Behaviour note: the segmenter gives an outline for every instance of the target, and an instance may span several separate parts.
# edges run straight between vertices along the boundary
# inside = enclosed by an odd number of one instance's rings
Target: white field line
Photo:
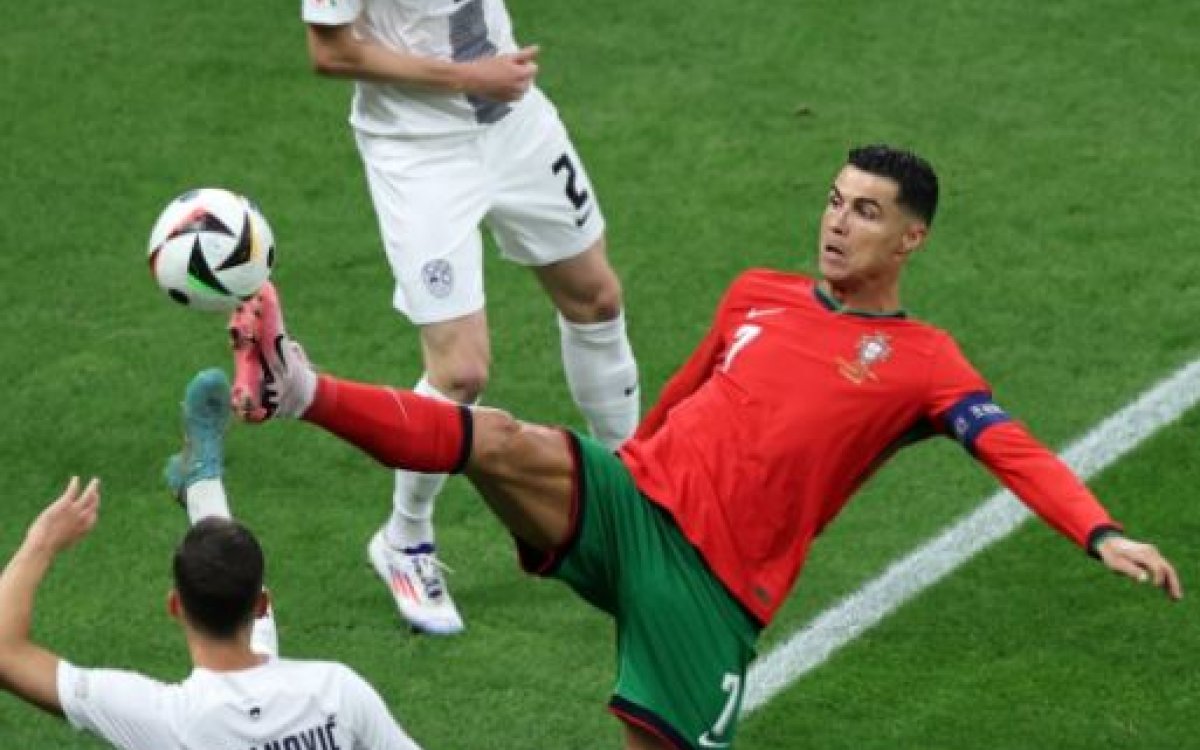
[[[835,651],[857,638],[922,591],[941,580],[982,550],[1005,537],[1033,514],[1008,491],[998,491],[981,506],[894,564],[854,593],[820,615],[762,657],[750,669],[741,713],[750,715],[810,671],[825,662]],[[1174,421],[1200,401],[1200,359],[1195,360],[1153,387],[1127,406],[1113,414],[1068,447],[1060,456],[1083,478],[1087,480],[1124,456],[1160,429]]]

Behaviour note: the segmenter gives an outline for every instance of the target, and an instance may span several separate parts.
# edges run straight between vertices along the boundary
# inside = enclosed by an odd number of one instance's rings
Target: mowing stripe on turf
[[[808,672],[825,662],[833,653],[883,620],[886,616],[992,544],[1007,536],[1033,514],[1008,491],[999,491],[988,499],[984,504],[911,553],[889,566],[884,572],[844,600],[817,616],[814,620],[760,658],[750,669],[742,711],[744,715],[753,713]],[[1083,479],[1089,479],[1133,450],[1142,442],[1200,402],[1200,358],[1188,364],[1097,425],[1060,455]]]

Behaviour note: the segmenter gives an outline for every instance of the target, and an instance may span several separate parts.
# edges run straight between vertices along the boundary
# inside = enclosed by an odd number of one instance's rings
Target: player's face
[[[894,281],[909,253],[921,244],[927,231],[926,226],[897,203],[899,185],[891,179],[847,165],[838,174],[830,190],[821,223],[819,257],[819,268],[822,276],[834,284],[858,285]]]

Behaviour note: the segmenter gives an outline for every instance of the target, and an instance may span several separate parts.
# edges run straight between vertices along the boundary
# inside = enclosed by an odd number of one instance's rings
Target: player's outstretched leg
[[[315,373],[299,344],[285,337],[268,347],[266,340],[255,344],[265,368],[261,384],[277,407],[269,411],[268,418],[294,417],[313,423],[365,452],[387,467],[430,473],[465,473],[507,529],[527,545],[542,551],[556,550],[568,536],[574,507],[576,477],[569,442],[560,430],[523,423],[499,410],[464,406],[397,388],[364,384]],[[263,317],[271,313],[269,299]]]
[[[399,391],[383,390],[373,395],[357,384],[325,378],[321,384],[298,343],[287,337],[278,292],[268,283],[254,299],[240,307],[230,322],[237,374],[232,400],[238,415],[249,423],[273,418],[305,416],[312,406],[318,416],[328,413],[332,404],[347,405],[326,427],[352,442],[376,446],[365,450],[384,462],[396,446],[395,436],[388,435],[390,415],[397,409],[423,413],[429,411],[421,399],[404,406],[413,399]],[[401,616],[417,631],[442,635],[456,634],[464,629],[462,618],[448,593],[442,573],[443,568],[431,543],[397,548],[389,544],[382,533],[375,534],[368,547],[368,558],[373,568],[388,586]],[[456,404],[438,405],[451,418],[453,431],[461,430],[464,417]],[[428,468],[413,467],[423,471],[436,471],[441,464],[434,455],[417,461]],[[429,439],[422,435],[414,444]],[[385,451],[382,457],[373,451]]]
[[[213,368],[199,372],[187,386],[182,404],[184,439],[183,450],[169,457],[164,470],[164,479],[172,495],[184,508],[193,524],[211,515],[229,519],[231,515],[222,479],[224,467],[224,435],[230,423],[230,384],[223,371]],[[272,605],[264,616],[256,619],[251,634],[251,647],[256,652],[271,655],[278,655],[278,640]]]
[[[173,496],[188,512],[192,523],[208,515],[231,516],[221,483],[224,461],[224,449],[223,438],[230,421],[229,395],[230,389],[228,380],[222,371],[214,368],[201,371],[188,383],[181,406],[184,435],[183,450],[168,459],[164,472],[164,478]]]

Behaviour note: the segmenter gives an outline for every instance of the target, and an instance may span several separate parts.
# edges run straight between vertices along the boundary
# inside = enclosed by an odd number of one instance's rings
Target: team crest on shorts
[[[428,262],[423,266],[421,272],[422,280],[427,290],[433,297],[441,299],[447,297],[453,289],[453,274],[452,267],[449,262],[443,259],[436,259]]]
[[[878,380],[878,377],[871,368],[889,359],[892,353],[889,336],[878,332],[862,337],[858,345],[857,361],[851,362],[839,357],[837,363],[841,374],[849,380],[857,385],[869,380]]]

